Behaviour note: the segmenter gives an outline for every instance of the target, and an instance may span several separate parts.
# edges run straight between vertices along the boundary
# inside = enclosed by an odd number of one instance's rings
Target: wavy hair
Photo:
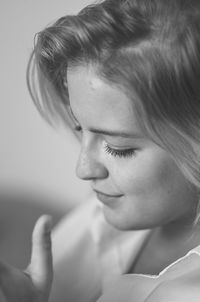
[[[30,59],[27,72],[28,86],[32,97],[39,111],[49,122],[61,120],[68,121],[68,109],[69,101],[66,78],[66,72],[68,68],[85,65],[92,65],[98,75],[105,81],[122,89],[132,101],[138,121],[144,131],[152,140],[170,153],[189,181],[198,188],[200,187],[200,69],[200,0],[105,0],[86,7],[76,15],[68,15],[63,17],[37,34],[33,53]]]

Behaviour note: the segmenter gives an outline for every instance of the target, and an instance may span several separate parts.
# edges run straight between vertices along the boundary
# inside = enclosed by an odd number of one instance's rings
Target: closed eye
[[[134,156],[136,152],[139,149],[134,148],[122,149],[111,148],[107,143],[105,146],[105,151],[109,154],[113,156],[123,158],[121,157],[127,158],[125,157],[130,157]]]

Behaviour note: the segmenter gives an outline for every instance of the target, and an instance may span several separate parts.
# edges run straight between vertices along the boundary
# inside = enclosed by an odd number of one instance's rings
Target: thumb
[[[26,272],[28,272],[36,289],[39,291],[49,295],[53,277],[52,259],[51,242],[51,227],[52,221],[51,217],[47,215],[42,215],[37,221],[34,228],[32,236],[32,249],[31,260]]]

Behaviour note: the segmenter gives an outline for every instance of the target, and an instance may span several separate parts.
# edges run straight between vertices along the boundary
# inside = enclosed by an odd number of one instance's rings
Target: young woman
[[[137,279],[136,274],[143,274],[155,282],[142,293],[144,299],[166,279],[168,284],[173,278],[179,295],[176,299],[182,301],[187,296],[187,301],[191,300],[195,291],[190,290],[190,272],[185,271],[185,263],[188,259],[183,258],[181,267],[185,278],[189,282],[184,283],[184,298],[180,279],[170,275],[172,269],[165,269],[200,244],[198,221],[198,212],[200,177],[199,147],[200,139],[200,91],[199,87],[200,69],[200,44],[199,40],[200,28],[199,22],[200,14],[200,1],[190,0],[141,0],[117,1],[107,0],[85,8],[76,16],[67,16],[60,19],[54,24],[38,34],[32,61],[34,71],[40,80],[40,93],[42,97],[42,104],[32,90],[33,97],[41,113],[51,121],[53,117],[61,117],[66,121],[69,115],[81,142],[81,151],[77,166],[77,175],[84,180],[89,180],[98,200],[102,203],[102,210],[108,223],[120,230],[151,230],[146,238],[137,255],[133,257],[126,272],[131,274],[118,285],[120,292],[116,296],[114,287],[114,301],[125,299],[128,286],[133,286]],[[134,300],[141,299],[138,287],[127,294]],[[50,98],[49,87],[57,94],[58,98]],[[142,289],[147,277],[140,278]],[[176,271],[176,263],[171,268]],[[181,262],[178,262],[178,271]]]
[[[198,223],[199,210],[200,170],[199,152],[200,142],[200,22],[200,4],[198,0],[106,0],[85,8],[77,16],[65,16],[38,34],[29,69],[29,87],[33,98],[41,114],[51,123],[56,120],[68,121],[80,139],[81,149],[77,167],[77,174],[80,178],[91,181],[91,186],[102,206],[102,211],[108,224],[120,231],[143,231],[139,249],[136,243],[131,246],[126,245],[125,258],[130,250],[128,265],[123,275],[114,281],[114,273],[105,286],[98,301],[154,301],[200,301],[200,235]],[[110,270],[115,270],[115,264]]]

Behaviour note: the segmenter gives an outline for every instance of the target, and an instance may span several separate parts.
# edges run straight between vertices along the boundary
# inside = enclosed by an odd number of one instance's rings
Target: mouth
[[[122,194],[114,195],[112,195],[98,191],[94,189],[94,190],[99,201],[101,201],[103,204],[110,205],[116,202],[116,200],[117,200],[123,196]]]

